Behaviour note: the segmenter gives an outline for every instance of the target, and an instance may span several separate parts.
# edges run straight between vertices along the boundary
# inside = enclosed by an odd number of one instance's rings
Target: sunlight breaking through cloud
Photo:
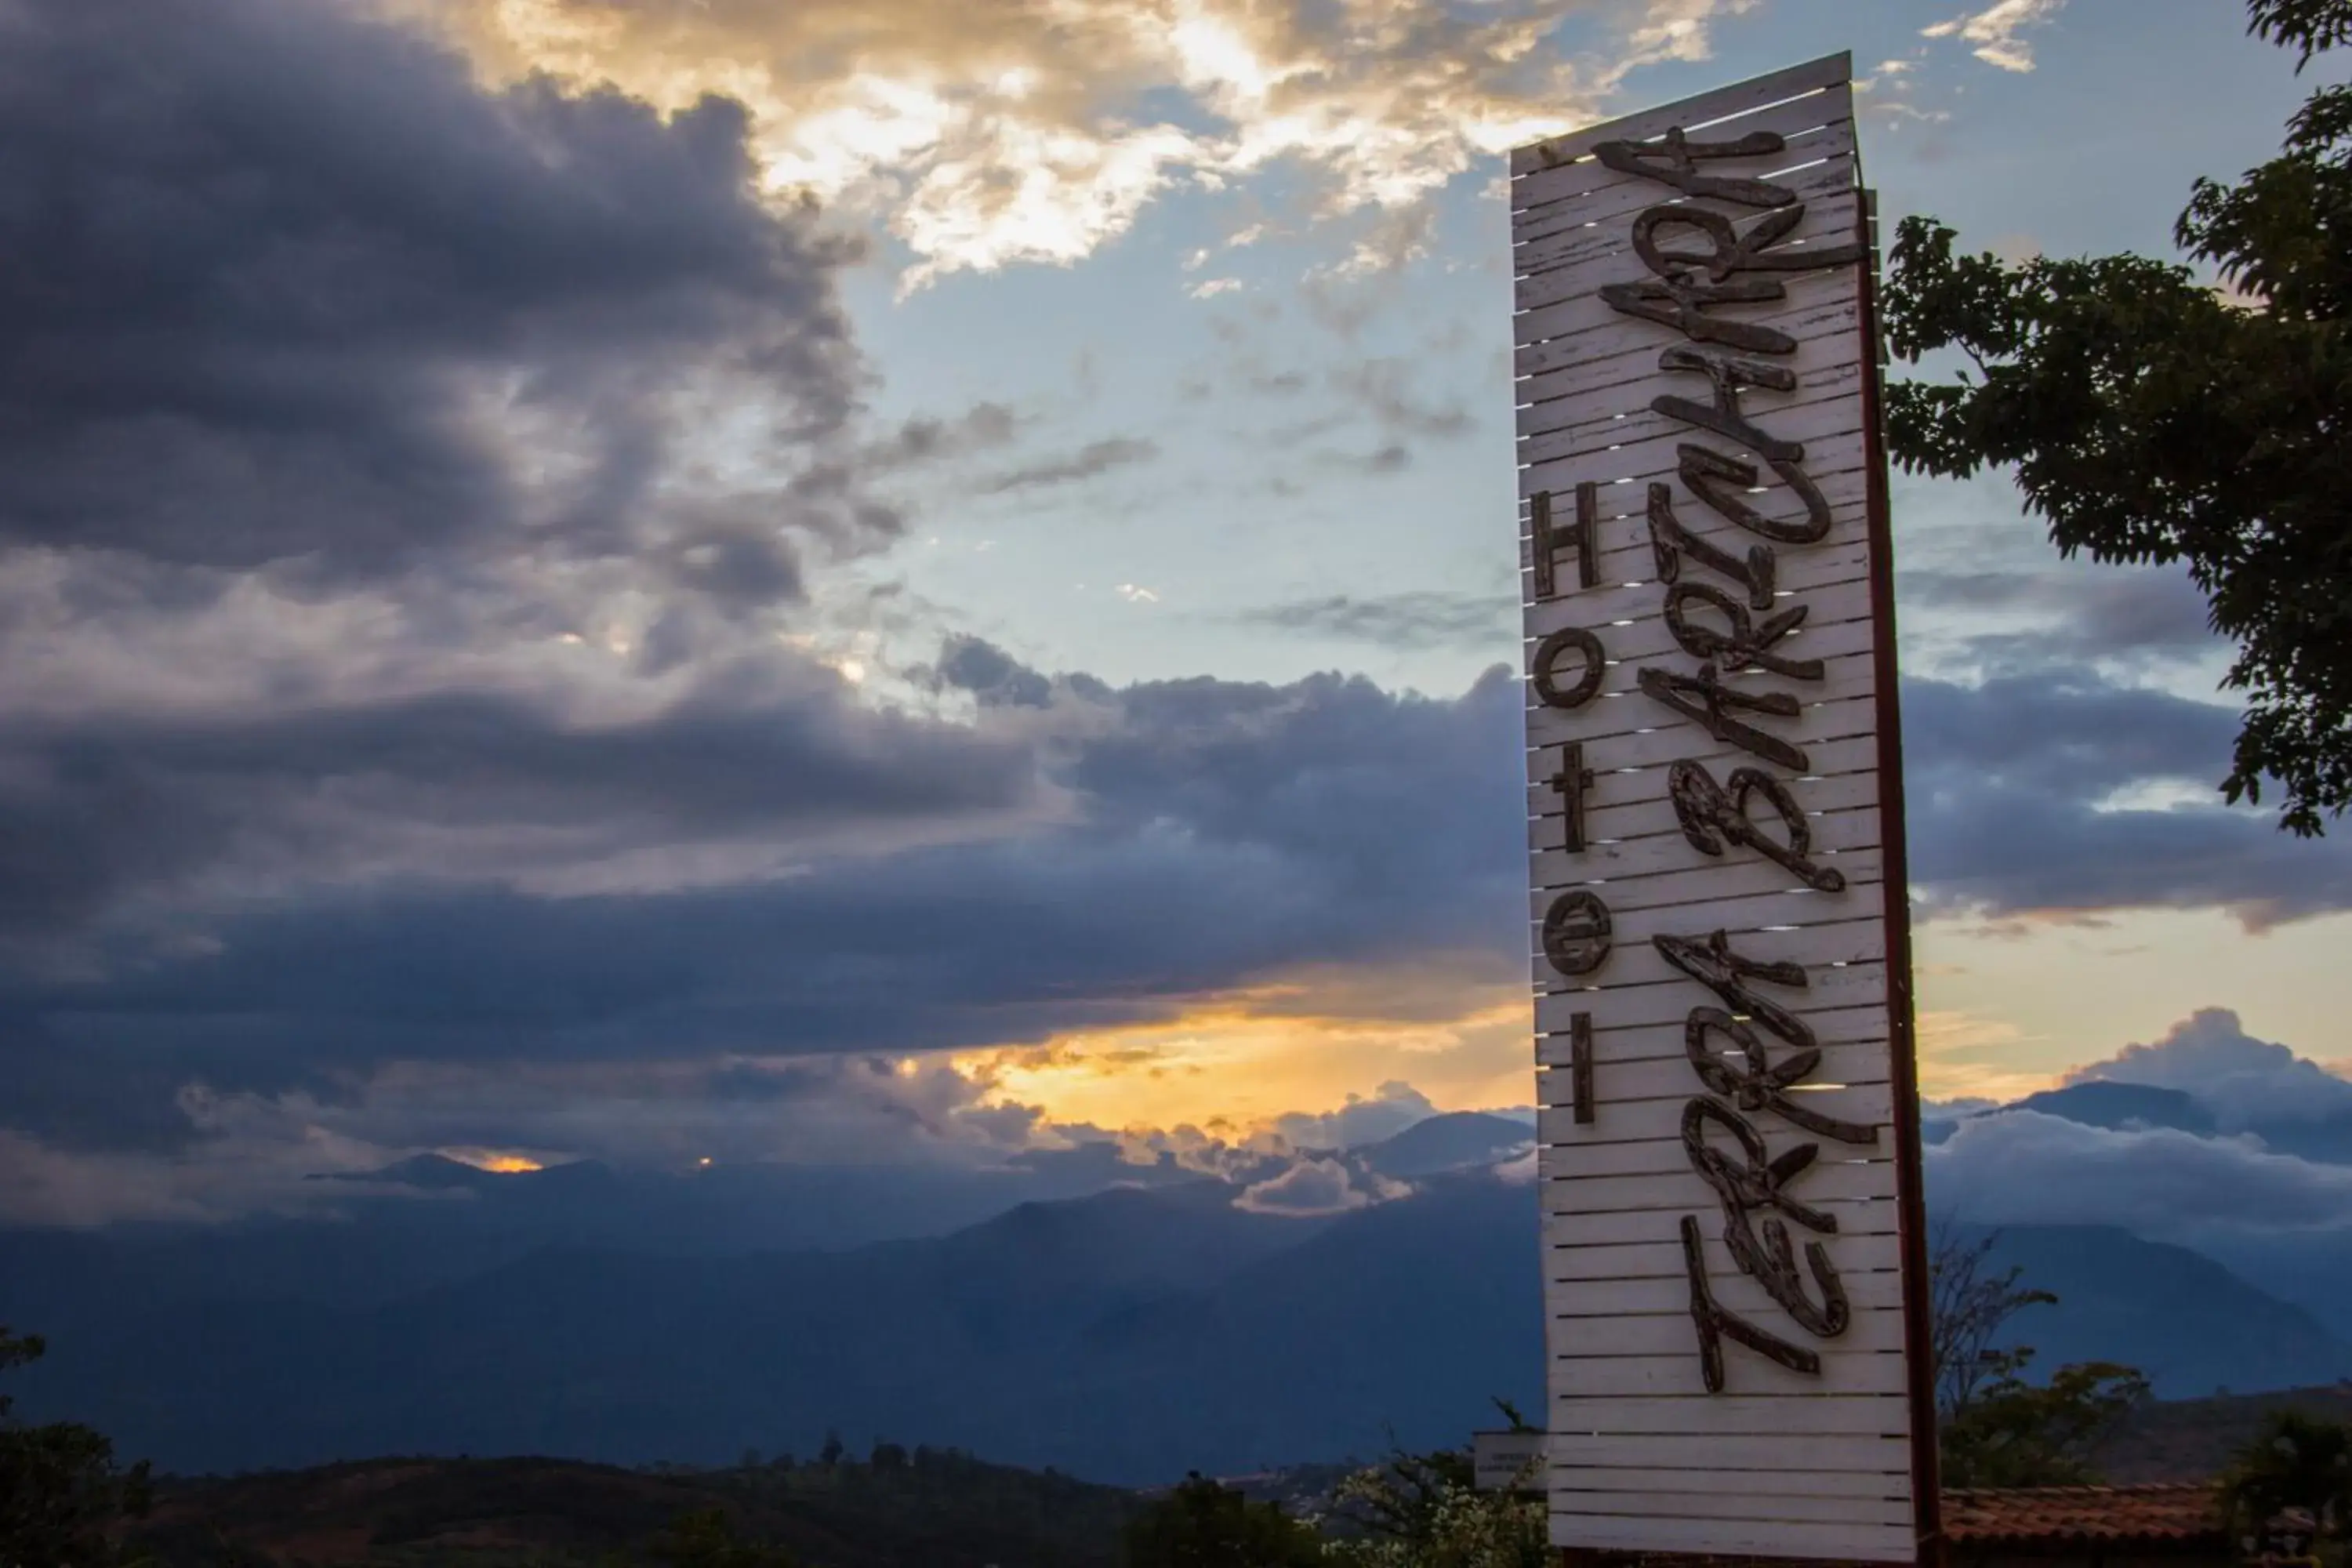
[[[908,291],[957,271],[1076,262],[1128,231],[1151,202],[1178,188],[1219,191],[1283,163],[1306,172],[1309,218],[1407,213],[1483,158],[1601,116],[1625,75],[1643,64],[1706,58],[1713,21],[1750,9],[1759,0],[1514,0],[1453,11],[1389,0],[1259,7],[1231,0],[1000,0],[979,7],[920,0],[807,0],[788,6],[730,0],[387,0],[437,21],[494,80],[542,72],[576,83],[606,81],[673,110],[712,92],[740,99],[753,110],[763,186],[782,202],[805,194],[885,228],[913,254],[899,280]],[[1562,34],[1591,37],[1580,53]]]

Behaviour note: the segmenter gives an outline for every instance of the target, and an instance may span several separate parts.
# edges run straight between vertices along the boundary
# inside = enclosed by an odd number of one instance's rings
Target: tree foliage
[[[2321,1420],[2293,1411],[2273,1412],[2260,1434],[2237,1455],[2223,1477],[2222,1504],[2234,1535],[2259,1538],[2271,1520],[2293,1509],[2309,1512],[2320,1536],[2340,1539],[2352,1531],[2352,1426]]]
[[[2107,563],[2182,564],[2208,599],[2210,626],[2238,646],[2225,687],[2244,692],[2247,708],[2223,795],[2259,803],[2265,778],[2279,784],[2281,826],[2310,836],[2352,804],[2352,477],[2347,414],[2352,400],[2352,87],[2318,89],[2290,122],[2282,155],[2228,185],[2200,180],[2176,226],[2177,245],[2225,287],[2208,287],[2190,265],[2129,256],[2009,262],[1958,252],[1956,232],[1926,216],[1898,226],[1883,308],[1890,351],[1907,361],[1956,349],[1976,366],[1949,384],[1916,381],[1888,389],[1885,426],[1890,451],[1908,469],[1955,478],[2012,464],[2029,510],[2043,519],[2059,551]],[[2252,0],[2251,31],[2310,58],[2352,40],[2352,0]]]
[[[1124,1532],[1124,1557],[1129,1568],[1304,1568],[1321,1562],[1321,1542],[1312,1524],[1290,1517],[1276,1503],[1252,1500],[1240,1491],[1195,1474],[1138,1514]]]
[[[1999,1235],[1989,1232],[1970,1242],[1947,1226],[1936,1236],[1930,1258],[1931,1347],[1938,1417],[1948,1422],[1964,1413],[1979,1389],[2004,1371],[1997,1343],[2011,1320],[2029,1306],[2056,1303],[2053,1292],[2021,1286],[2021,1268],[2013,1266],[1998,1275],[1986,1267]]]
[[[2087,1485],[2101,1479],[2092,1461],[2096,1448],[2148,1394],[2148,1383],[2137,1369],[2105,1362],[2071,1363],[2057,1370],[2045,1384],[2033,1384],[2025,1376],[2035,1352],[2029,1347],[1992,1352],[1994,1373],[1964,1409],[1939,1426],[1939,1455],[1943,1483],[1954,1487],[1991,1488]]]
[[[1414,1455],[1399,1450],[1381,1466],[1359,1471],[1341,1484],[1338,1496],[1341,1517],[1359,1531],[1331,1542],[1326,1553],[1344,1568],[1544,1568],[1550,1559],[1545,1502],[1515,1490],[1481,1491],[1475,1489],[1474,1457],[1457,1449]],[[1531,1430],[1506,1403],[1496,1400],[1516,1430]]]
[[[674,1523],[666,1539],[656,1548],[655,1558],[667,1568],[799,1568],[794,1557],[781,1547],[743,1542],[737,1539],[724,1510],[714,1508],[686,1514]]]
[[[2033,1348],[2004,1343],[2011,1319],[2030,1306],[2057,1303],[2054,1293],[2021,1285],[2021,1268],[1995,1273],[1988,1268],[1997,1232],[1967,1241],[1948,1226],[1936,1238],[1930,1258],[1931,1340],[1939,1428],[1939,1466],[1944,1485],[1958,1487],[2004,1487],[2088,1484],[2098,1479],[2092,1460],[2097,1447],[2148,1394],[2147,1381],[2137,1369],[2102,1361],[2063,1365],[2042,1384],[2029,1381]]]
[[[148,1466],[143,1462],[125,1471],[116,1466],[110,1440],[88,1426],[74,1423],[28,1424],[13,1416],[13,1398],[0,1394],[0,1568],[116,1568],[129,1561],[110,1538],[110,1531],[125,1520],[146,1513],[150,1501]],[[0,1372],[24,1365],[45,1354],[45,1342],[37,1335],[16,1336],[0,1325]]]

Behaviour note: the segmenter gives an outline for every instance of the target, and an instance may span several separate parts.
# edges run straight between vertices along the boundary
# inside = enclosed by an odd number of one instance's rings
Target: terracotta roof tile
[[[1945,1528],[1955,1542],[1981,1542],[2020,1541],[2187,1541],[2221,1536],[2222,1527],[2217,1510],[2215,1489],[2209,1483],[2164,1483],[2119,1486],[1947,1490],[1943,1498]]]

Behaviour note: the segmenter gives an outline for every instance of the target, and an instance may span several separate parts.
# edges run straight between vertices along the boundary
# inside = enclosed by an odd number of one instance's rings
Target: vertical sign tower
[[[1557,1546],[1904,1563],[1930,1558],[1937,1535],[1884,460],[1878,443],[1873,216],[1857,166],[1848,57],[1840,56],[1517,151],[1511,163],[1531,871],[1549,1396],[1549,1500]]]

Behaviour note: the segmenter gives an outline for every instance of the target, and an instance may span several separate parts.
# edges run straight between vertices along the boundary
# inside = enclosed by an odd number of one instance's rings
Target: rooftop
[[[2100,1542],[2159,1541],[2186,1542],[2221,1537],[2223,1530],[2210,1482],[1946,1491],[1943,1498],[1945,1529],[1955,1542],[1985,1544],[2022,1541]]]

